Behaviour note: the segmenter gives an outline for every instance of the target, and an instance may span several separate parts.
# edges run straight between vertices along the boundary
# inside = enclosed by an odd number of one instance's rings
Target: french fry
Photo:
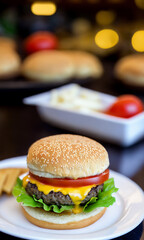
[[[8,194],[9,194],[11,193],[17,178],[19,175],[21,171],[20,169],[11,169],[6,171],[8,171],[8,172],[6,180],[4,183],[3,188],[2,190]]]
[[[20,171],[21,169],[20,175],[25,173],[29,171],[27,168],[21,168]]]
[[[2,194],[3,186],[7,176],[7,170],[3,171],[0,171],[0,196]]]
[[[28,170],[27,168],[3,168],[5,169],[0,169],[0,194],[1,196],[2,192],[4,192],[8,194],[11,194],[12,192],[12,190],[17,179],[17,177],[29,171]]]

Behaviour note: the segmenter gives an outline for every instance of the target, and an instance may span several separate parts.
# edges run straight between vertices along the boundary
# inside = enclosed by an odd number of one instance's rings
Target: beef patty
[[[59,191],[60,192],[55,192],[53,191],[49,192],[46,196],[43,192],[39,191],[36,185],[37,184],[33,184],[29,182],[28,183],[26,187],[26,192],[31,196],[35,195],[35,196],[39,201],[39,199],[43,199],[43,202],[48,205],[50,205],[54,204],[59,206],[62,205],[74,205],[73,201],[72,200],[68,194],[66,195],[65,195]],[[93,197],[97,197],[98,193],[98,192],[103,190],[103,184],[99,185],[95,187],[92,187],[91,189],[85,198],[80,204],[80,205],[84,205]]]

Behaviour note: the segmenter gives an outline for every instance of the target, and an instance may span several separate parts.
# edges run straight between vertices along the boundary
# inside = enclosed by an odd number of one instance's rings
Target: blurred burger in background
[[[17,52],[16,49],[17,49],[17,45],[15,40],[11,38],[1,36],[0,39],[0,80],[4,80],[9,79],[7,80],[17,77],[20,71],[21,62],[21,58]]]
[[[135,87],[133,88],[138,87],[144,89],[144,54],[136,53],[138,54],[134,54],[128,55],[124,57],[117,61],[116,65],[114,70],[116,78],[124,84],[130,86]]]
[[[66,82],[75,79],[86,79],[90,78],[93,79],[97,79],[102,76],[103,72],[103,67],[100,61],[97,57],[92,54],[82,51],[75,51],[53,50],[42,50],[44,51],[40,51],[36,52],[25,58],[22,64],[21,68],[21,72],[23,76],[30,80],[44,82]]]

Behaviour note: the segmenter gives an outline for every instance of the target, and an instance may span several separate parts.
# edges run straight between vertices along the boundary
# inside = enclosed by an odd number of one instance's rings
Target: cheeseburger
[[[29,173],[22,179],[18,179],[13,191],[13,195],[16,197],[18,202],[21,202],[23,212],[26,218],[32,223],[40,227],[52,229],[73,229],[85,227],[93,223],[103,216],[107,208],[115,202],[115,198],[111,195],[118,190],[114,185],[114,181],[113,178],[109,179],[109,160],[107,152],[103,146],[97,142],[89,138],[76,135],[56,135],[41,139],[35,142],[29,149],[27,157],[27,165],[29,169]]]

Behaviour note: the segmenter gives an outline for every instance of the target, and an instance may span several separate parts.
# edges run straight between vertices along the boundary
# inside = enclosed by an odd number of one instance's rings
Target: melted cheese
[[[80,205],[75,205],[73,209],[72,210],[73,213],[76,214],[80,213],[84,210],[83,209]]]
[[[87,186],[75,188],[67,187],[57,187],[45,184],[42,183],[33,178],[29,175],[28,175],[23,178],[23,183],[24,189],[29,181],[33,184],[36,184],[38,188],[38,190],[42,192],[46,195],[52,191],[57,192],[61,191],[60,192],[65,195],[69,194],[72,200],[75,205],[75,207],[72,211],[74,212],[72,213],[78,213],[82,212],[82,208],[79,205],[82,200],[84,200],[87,195],[91,189],[91,188],[96,186],[95,184]]]

